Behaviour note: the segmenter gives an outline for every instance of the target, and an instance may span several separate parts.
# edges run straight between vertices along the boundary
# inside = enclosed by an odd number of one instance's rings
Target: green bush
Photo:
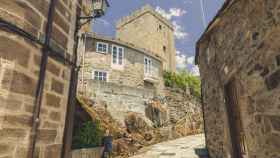
[[[168,72],[164,72],[164,78],[165,86],[170,87],[175,87],[180,88],[184,90],[187,88],[190,88],[191,92],[191,94],[200,99],[201,97],[201,89],[200,91],[201,83],[200,78],[196,76],[194,76],[188,72],[186,71],[181,71],[177,73]]]
[[[82,128],[78,129],[74,129],[77,130],[74,132],[72,148],[75,149],[85,148],[89,148],[101,146],[102,142],[103,134],[104,133],[100,125],[100,121],[94,121],[96,122],[89,121],[84,123],[83,122]]]

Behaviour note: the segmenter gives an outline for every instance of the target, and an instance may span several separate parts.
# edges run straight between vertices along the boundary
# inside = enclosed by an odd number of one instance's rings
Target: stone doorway
[[[238,83],[236,79],[231,79],[225,86],[225,93],[226,107],[230,132],[231,142],[232,148],[231,157],[234,158],[247,158],[247,153],[245,136],[243,126],[241,115],[240,106],[240,88]]]

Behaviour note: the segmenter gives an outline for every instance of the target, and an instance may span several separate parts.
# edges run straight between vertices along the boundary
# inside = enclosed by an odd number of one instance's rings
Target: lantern
[[[96,18],[100,17],[104,15],[106,11],[109,6],[109,4],[107,0],[92,0],[93,4],[93,9],[94,17]]]

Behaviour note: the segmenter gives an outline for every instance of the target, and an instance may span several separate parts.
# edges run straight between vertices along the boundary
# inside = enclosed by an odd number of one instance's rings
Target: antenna
[[[206,18],[205,13],[203,0],[200,0],[200,4],[202,13],[202,19],[204,28],[206,28]]]

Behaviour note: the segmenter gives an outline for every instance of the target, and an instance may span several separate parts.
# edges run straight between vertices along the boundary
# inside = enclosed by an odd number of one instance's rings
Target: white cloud
[[[109,21],[108,23],[108,21],[103,19],[98,18],[96,19],[99,23],[100,21],[104,26],[108,26],[111,25]]]
[[[179,51],[176,51],[176,67],[179,69],[185,69],[187,67],[187,63],[186,56]]]
[[[174,34],[175,38],[179,39],[183,39],[187,37],[188,35],[188,33],[186,32],[184,32],[184,30],[182,26],[180,25],[175,21],[172,22],[172,23],[174,27]]]
[[[186,10],[185,10],[178,8],[170,8],[169,11],[167,11],[163,9],[158,6],[157,5],[156,10],[157,12],[167,19],[170,20],[174,17],[179,17],[185,14],[186,14]]]
[[[193,66],[190,71],[194,76],[200,76],[200,74],[198,66],[194,65]]]
[[[167,11],[163,9],[158,6],[157,5],[156,10],[157,12],[167,19],[170,20],[174,17],[180,17],[187,13],[186,10],[179,8],[171,8]],[[187,37],[188,35],[188,33],[184,31],[183,27],[176,22],[178,21],[172,21],[172,22],[174,29],[174,35],[176,39],[183,39]]]
[[[187,57],[187,60],[186,58],[188,66],[190,70],[190,73],[194,75],[195,76],[200,76],[200,74],[199,69],[197,65],[195,65],[195,57],[193,56],[189,56],[191,57]]]
[[[196,57],[192,56],[190,57],[189,57],[186,59],[188,64],[194,64],[195,58]]]
[[[191,74],[195,76],[200,76],[199,68],[194,63],[195,57],[193,56],[188,57],[181,52],[180,51],[176,51],[176,60],[177,66],[176,64],[177,70],[184,70],[188,69]]]
[[[178,8],[170,8],[170,10],[169,11],[172,16],[170,17],[175,16],[173,17],[178,17],[182,16],[187,13],[186,10],[185,10]]]

